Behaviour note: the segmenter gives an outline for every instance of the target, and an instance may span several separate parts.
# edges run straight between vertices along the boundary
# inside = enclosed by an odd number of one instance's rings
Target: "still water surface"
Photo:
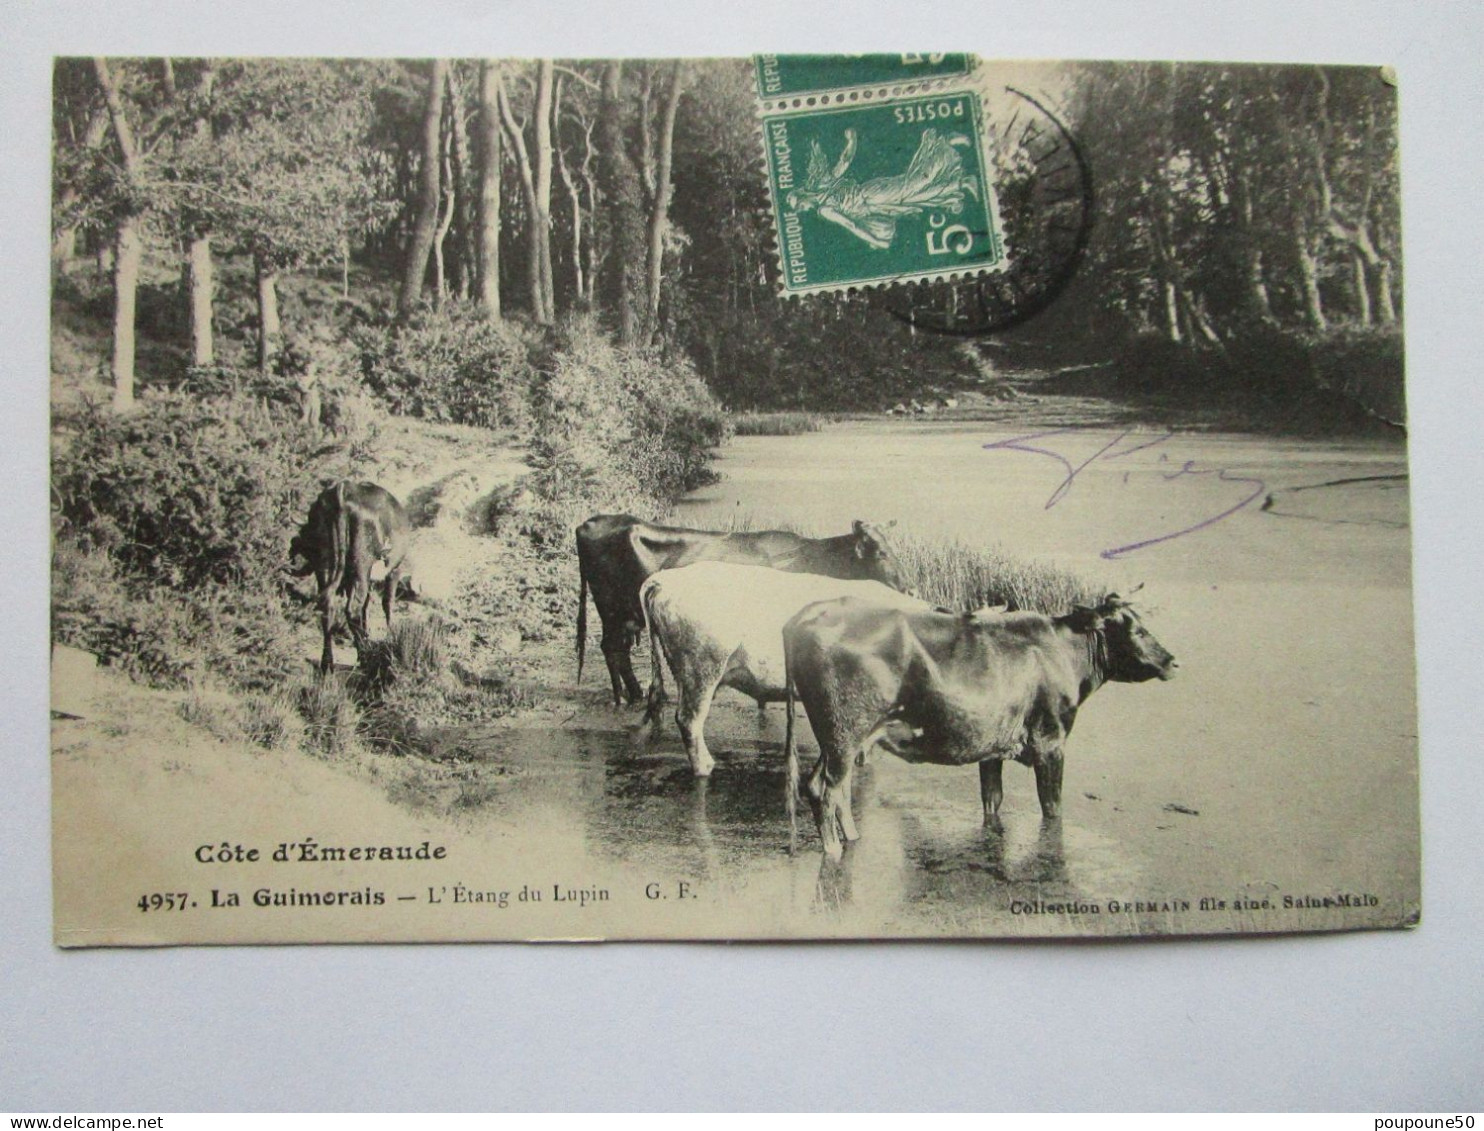
[[[851,519],[893,520],[916,536],[1002,544],[1020,554],[1070,566],[1126,593],[1138,583],[1147,626],[1180,658],[1180,676],[1169,684],[1107,685],[1085,704],[1068,745],[1063,820],[1042,822],[1029,769],[1009,766],[1001,823],[983,826],[975,768],[911,767],[883,753],[857,773],[854,805],[862,837],[838,867],[823,860],[807,811],[801,813],[799,852],[790,855],[782,762],[783,710],[720,691],[707,733],[719,765],[711,781],[694,780],[671,722],[654,738],[633,733],[637,715],[588,713],[577,725],[468,733],[465,743],[480,752],[467,799],[468,818],[522,841],[545,828],[555,856],[575,855],[616,876],[688,877],[716,903],[715,934],[1087,933],[1108,930],[1288,929],[1316,922],[1231,914],[1198,922],[1159,909],[1109,914],[1111,904],[1369,891],[1393,910],[1415,893],[1417,862],[1416,750],[1405,451],[1400,443],[1287,441],[1240,435],[1072,432],[1030,440],[1001,426],[888,422],[844,425],[811,436],[739,438],[720,460],[723,481],[684,502],[679,522],[723,529],[740,521],[787,522],[823,534],[846,530]],[[1098,903],[1101,914],[1028,913],[1027,905]]]

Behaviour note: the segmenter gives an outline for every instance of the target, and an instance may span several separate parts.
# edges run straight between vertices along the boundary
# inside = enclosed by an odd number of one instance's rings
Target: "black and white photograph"
[[[1397,77],[1382,65],[1096,62],[1013,63],[927,54],[636,59],[60,57],[53,62],[50,309],[51,737],[54,940],[63,947],[204,943],[606,939],[938,939],[1233,935],[1414,927],[1422,911]]]

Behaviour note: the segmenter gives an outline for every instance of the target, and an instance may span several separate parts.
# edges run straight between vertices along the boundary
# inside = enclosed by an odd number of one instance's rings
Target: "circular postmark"
[[[954,280],[910,283],[870,292],[873,303],[916,327],[949,334],[984,335],[1022,324],[1052,304],[1076,273],[1090,238],[1094,212],[1093,180],[1089,163],[1071,131],[1043,100],[1015,86],[1005,86],[997,113],[986,115],[985,127],[994,148],[995,187],[1008,253],[1006,265],[996,272]]]

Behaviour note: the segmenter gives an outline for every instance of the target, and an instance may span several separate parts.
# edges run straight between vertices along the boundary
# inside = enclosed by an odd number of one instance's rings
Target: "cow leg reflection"
[[[1035,852],[1033,859],[1034,875],[1027,877],[1041,883],[1063,883],[1068,879],[1063,846],[1063,821],[1043,818],[1038,834]]]
[[[816,880],[815,898],[817,903],[835,910],[841,910],[852,902],[852,870],[849,861],[836,860],[827,856],[821,858],[820,867]]]
[[[1057,750],[1043,752],[1034,763],[1034,768],[1038,795],[1044,819],[1053,819],[1060,816],[1060,811],[1064,758],[1063,751]]]
[[[1003,760],[996,758],[988,758],[978,763],[985,825],[991,824],[997,816],[1003,799],[1003,784],[1002,780]]]
[[[844,843],[859,839],[859,833],[853,818],[850,791],[854,759],[849,757],[823,758],[810,781],[810,790],[825,852],[831,859],[838,860],[843,856]],[[843,769],[838,779],[831,780],[830,763],[842,764]]]
[[[693,771],[698,776],[705,777],[713,771],[715,761],[704,741],[704,728],[717,685],[715,681],[705,680],[695,684],[691,682],[688,673],[680,679],[680,702],[676,714],[676,721],[684,740]]]

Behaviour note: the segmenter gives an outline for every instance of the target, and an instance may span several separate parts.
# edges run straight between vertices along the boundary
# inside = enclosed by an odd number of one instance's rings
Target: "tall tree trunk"
[[[652,214],[650,218],[647,262],[648,268],[647,307],[649,331],[652,336],[658,333],[664,235],[668,224],[668,212],[672,189],[671,177],[673,156],[674,130],[683,78],[680,60],[672,64],[670,86],[663,113],[655,177]]]
[[[128,411],[134,404],[135,368],[135,330],[137,286],[142,257],[142,247],[136,217],[129,215],[120,219],[116,233],[113,276],[115,304],[113,325],[112,374],[114,386],[112,403],[116,411]]]
[[[209,366],[214,364],[213,313],[214,284],[211,239],[208,234],[199,234],[190,240],[186,262],[189,296],[191,354],[193,366]]]
[[[545,293],[542,277],[541,230],[538,221],[538,205],[533,168],[522,128],[515,119],[502,80],[497,80],[498,104],[506,135],[514,151],[527,215],[527,280],[533,319],[542,323],[549,321],[544,306]]]
[[[417,212],[408,246],[398,304],[399,318],[408,315],[419,301],[436,230],[440,192],[440,157],[441,123],[447,65],[446,60],[436,59],[431,62],[428,94],[423,121],[421,165]]]
[[[1301,236],[1296,242],[1296,258],[1298,266],[1305,319],[1311,329],[1320,332],[1327,330],[1328,321],[1324,311],[1318,283],[1318,263],[1306,240]]]
[[[539,254],[543,322],[554,321],[555,310],[551,239],[552,148],[553,61],[544,58],[538,64],[536,99],[533,115],[535,129],[534,182],[536,213],[534,220],[537,233],[537,249]]]
[[[1369,326],[1373,323],[1370,289],[1365,258],[1356,250],[1352,255],[1352,270],[1357,320],[1361,325]]]
[[[114,386],[113,405],[117,411],[126,411],[134,405],[135,361],[135,320],[137,287],[142,254],[137,215],[130,210],[119,219],[115,239],[114,272],[114,313],[112,371]],[[127,177],[132,183],[139,176],[139,159],[134,137],[106,59],[97,56],[94,61],[95,71],[107,105]]]
[[[479,264],[478,272],[479,302],[491,318],[501,318],[499,286],[499,251],[501,196],[501,160],[497,81],[498,71],[494,63],[488,59],[481,61],[479,127],[480,193]]]
[[[1203,309],[1203,305],[1187,286],[1180,285],[1177,290],[1184,317],[1184,324],[1188,335],[1193,341],[1197,334],[1213,345],[1221,346],[1221,339]]]
[[[1161,288],[1163,298],[1162,307],[1165,338],[1174,344],[1183,341],[1181,314],[1175,282],[1165,278]]]
[[[51,249],[51,262],[54,270],[61,270],[77,256],[77,225],[68,224],[57,229],[54,234]],[[62,191],[57,210],[60,215],[78,199],[77,191],[70,186]]]
[[[1379,320],[1382,325],[1394,325],[1397,319],[1393,295],[1393,269],[1389,260],[1382,256],[1378,265],[1377,290],[1377,301],[1379,308]]]
[[[451,129],[444,136],[441,148],[442,188],[442,210],[437,226],[433,243],[435,308],[442,310],[448,289],[445,265],[445,242],[455,214],[457,190],[453,175],[451,150],[452,146]]]
[[[1270,296],[1266,281],[1263,254],[1261,248],[1250,242],[1245,249],[1246,269],[1246,285],[1247,301],[1255,318],[1262,323],[1271,324],[1276,321],[1272,311]]]
[[[1238,169],[1232,178],[1233,204],[1242,251],[1243,275],[1243,295],[1249,318],[1256,322],[1270,325],[1275,322],[1265,275],[1263,250],[1254,222],[1254,208],[1248,174],[1244,169]]]
[[[68,184],[63,187],[54,210],[54,222],[56,226],[53,239],[51,256],[53,267],[63,269],[77,254],[77,225],[68,218],[71,211],[82,197],[76,184]],[[108,112],[106,108],[95,111],[90,117],[81,144],[83,150],[93,150],[103,143],[109,123]]]
[[[473,202],[474,197],[470,140],[464,114],[464,100],[457,67],[450,66],[448,74],[448,93],[452,139],[451,183],[455,192],[455,223],[457,234],[452,274],[454,289],[460,298],[468,299],[473,295],[475,267],[478,254]]]
[[[188,231],[185,269],[192,363],[196,366],[214,365],[214,340],[213,336],[214,288],[211,233],[203,227],[196,226],[189,216],[186,221]],[[211,139],[211,123],[204,108],[209,105],[214,87],[215,71],[208,63],[202,70],[197,90],[202,107],[194,126],[196,137],[203,142]]]
[[[281,329],[277,290],[277,272],[271,262],[262,254],[256,254],[254,260],[259,316],[258,364],[261,372],[267,375],[277,354],[281,335]]]
[[[618,332],[620,343],[630,345],[638,341],[641,319],[635,302],[642,290],[643,250],[643,226],[638,207],[641,190],[640,177],[627,153],[624,141],[620,61],[612,60],[605,64],[602,80],[598,134],[599,182],[603,197],[601,278],[599,286],[604,308]]]
[[[596,229],[598,202],[598,190],[593,165],[594,154],[592,141],[593,123],[588,123],[585,130],[585,144],[584,157],[581,169],[582,180],[587,192],[588,207],[587,211],[589,234],[586,242],[585,303],[590,310],[595,306],[595,291],[597,276],[597,261],[598,239]]]
[[[639,158],[638,167],[645,193],[644,202],[646,209],[651,209],[656,187],[656,163],[651,110],[653,99],[655,64],[650,61],[641,65],[641,87],[637,114],[640,136]]]
[[[558,134],[554,148],[558,175],[566,191],[571,210],[572,220],[572,259],[574,278],[574,294],[576,303],[580,305],[585,301],[585,288],[582,233],[583,215],[579,187],[566,162]]]

